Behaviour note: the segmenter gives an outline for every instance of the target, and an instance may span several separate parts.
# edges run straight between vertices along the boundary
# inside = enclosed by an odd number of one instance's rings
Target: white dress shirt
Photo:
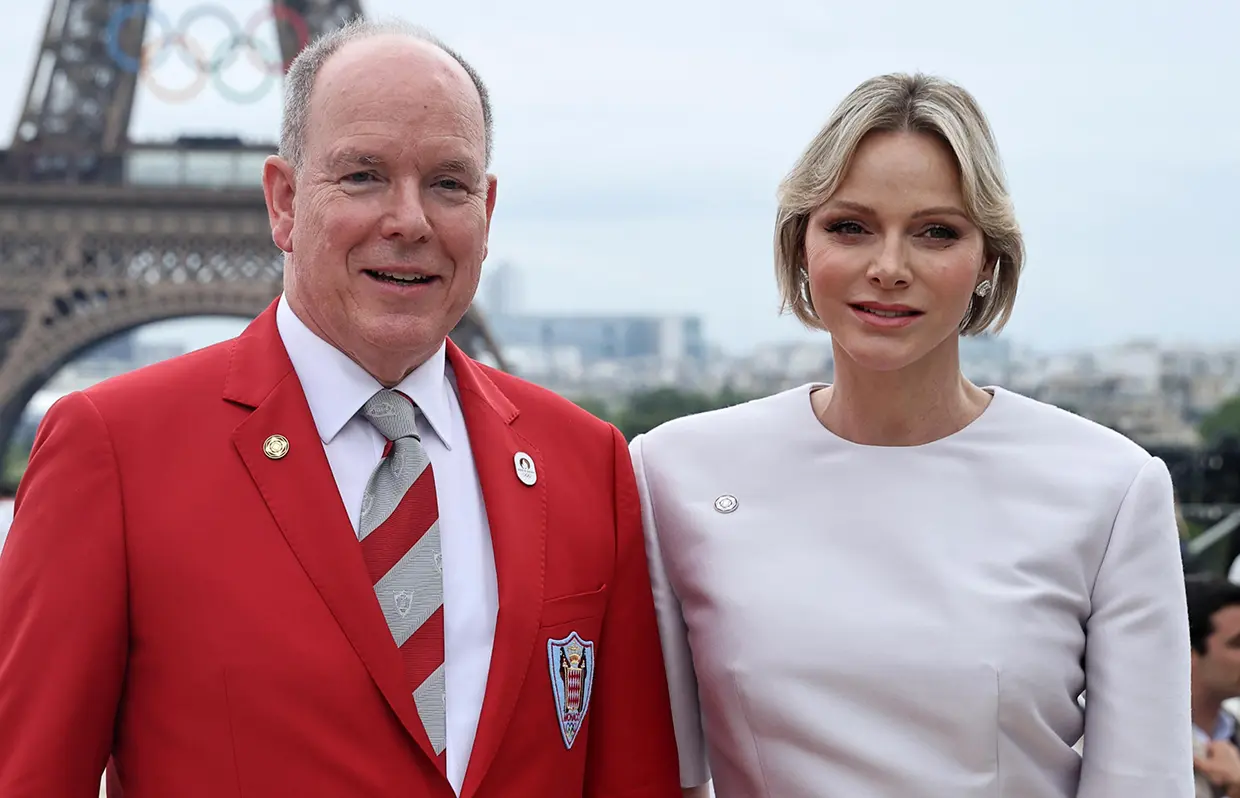
[[[953,798],[1188,798],[1193,795],[1187,618],[1171,481],[1165,465],[1118,434],[1066,412],[999,388],[984,413],[964,430],[923,446],[887,447],[855,444],[830,433],[814,416],[810,384],[757,401],[668,423],[632,443],[685,786],[700,784],[712,774],[719,798],[912,797]],[[1083,756],[1072,747],[1084,732]],[[1088,686],[1087,708],[1076,700]]]
[[[439,508],[443,570],[447,735],[446,762],[448,778],[455,792],[460,794],[481,711],[492,651],[498,606],[496,567],[482,492],[445,345],[394,388],[410,397],[419,408],[418,430],[433,467]],[[277,328],[301,384],[343,502],[356,534],[364,489],[385,448],[385,438],[358,413],[366,401],[383,386],[347,356],[312,332],[293,312],[282,295],[277,308]]]
[[[14,513],[14,507],[13,500],[7,499],[0,499],[0,551],[2,551],[8,530],[12,522]]]

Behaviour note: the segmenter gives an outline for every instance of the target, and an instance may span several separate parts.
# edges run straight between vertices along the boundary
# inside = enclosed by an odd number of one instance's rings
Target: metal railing
[[[1185,571],[1197,573],[1210,573],[1222,576],[1227,576],[1233,564],[1240,555],[1240,508],[1233,509],[1220,520],[1188,542],[1185,548]]]
[[[0,150],[0,182],[26,184],[95,185],[142,187],[188,187],[222,189],[233,188],[260,189],[263,161],[276,150],[274,145],[247,144],[233,139],[196,139],[184,138],[165,143],[132,144],[122,153],[61,152],[47,151],[19,152]]]

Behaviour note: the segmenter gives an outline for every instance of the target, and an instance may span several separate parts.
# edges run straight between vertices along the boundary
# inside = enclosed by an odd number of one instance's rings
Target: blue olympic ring
[[[152,13],[149,3],[125,3],[115,11],[110,19],[106,30],[105,43],[108,54],[117,65],[121,69],[132,74],[139,72],[142,64],[136,59],[123,51],[120,46],[120,27],[131,19],[140,14],[150,17]],[[166,17],[161,17],[165,28],[170,27]]]
[[[175,29],[168,18],[148,3],[131,2],[120,6],[111,16],[106,31],[105,45],[109,56],[120,69],[132,74],[141,74],[154,94],[164,100],[185,101],[200,93],[209,79],[223,97],[237,103],[246,104],[256,102],[269,91],[275,79],[282,75],[285,67],[281,53],[262,43],[254,34],[268,16],[275,25],[283,22],[293,29],[300,49],[309,42],[310,32],[305,19],[287,6],[270,6],[254,15],[242,30],[233,15],[216,5],[204,4],[186,10]],[[151,70],[170,49],[177,49],[184,64],[196,72],[196,78],[182,90],[175,91],[156,83],[151,76]],[[141,45],[139,59],[125,52],[120,45],[120,34],[123,24],[142,14],[161,28],[161,33],[154,41]],[[249,59],[264,73],[264,81],[248,92],[236,89],[223,80],[222,71],[235,62],[239,49],[248,50]],[[230,35],[218,45],[210,61],[205,58],[201,46],[185,33],[188,27],[205,16],[221,20]]]

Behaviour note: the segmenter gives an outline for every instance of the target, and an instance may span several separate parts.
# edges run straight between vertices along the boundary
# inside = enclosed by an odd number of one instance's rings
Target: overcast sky
[[[996,130],[1030,254],[1009,338],[1041,348],[1076,347],[1154,336],[1168,343],[1240,343],[1240,198],[1240,102],[1240,4],[1231,0],[1091,0],[940,0],[934,4],[909,0],[624,1],[605,5],[563,0],[456,0],[427,4],[398,0],[363,0],[370,16],[398,15],[429,26],[472,61],[491,87],[496,113],[496,158],[499,192],[489,263],[508,261],[521,268],[526,309],[557,312],[671,311],[702,314],[710,336],[733,350],[806,335],[792,319],[777,317],[770,244],[776,184],[840,99],[861,80],[882,72],[922,70],[957,80],[978,97]],[[141,92],[131,130],[137,139],[168,138],[181,133],[239,134],[251,139],[274,139],[280,114],[276,90],[254,105],[232,104],[210,89],[192,103],[171,104]],[[10,137],[51,0],[2,0],[6,13],[0,58],[0,137]],[[262,0],[225,0],[243,24]],[[155,0],[173,18],[193,4],[183,0]],[[204,42],[219,42],[221,26],[204,20],[199,29]],[[240,66],[231,76],[248,88],[259,73]]]

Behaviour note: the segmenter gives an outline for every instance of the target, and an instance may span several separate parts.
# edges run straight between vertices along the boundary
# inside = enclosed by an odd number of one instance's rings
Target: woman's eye
[[[831,233],[835,233],[847,235],[856,235],[864,233],[864,230],[858,223],[850,221],[839,221],[826,226],[826,230]]]
[[[933,238],[950,240],[959,238],[959,234],[951,228],[943,225],[931,225],[925,232]]]

